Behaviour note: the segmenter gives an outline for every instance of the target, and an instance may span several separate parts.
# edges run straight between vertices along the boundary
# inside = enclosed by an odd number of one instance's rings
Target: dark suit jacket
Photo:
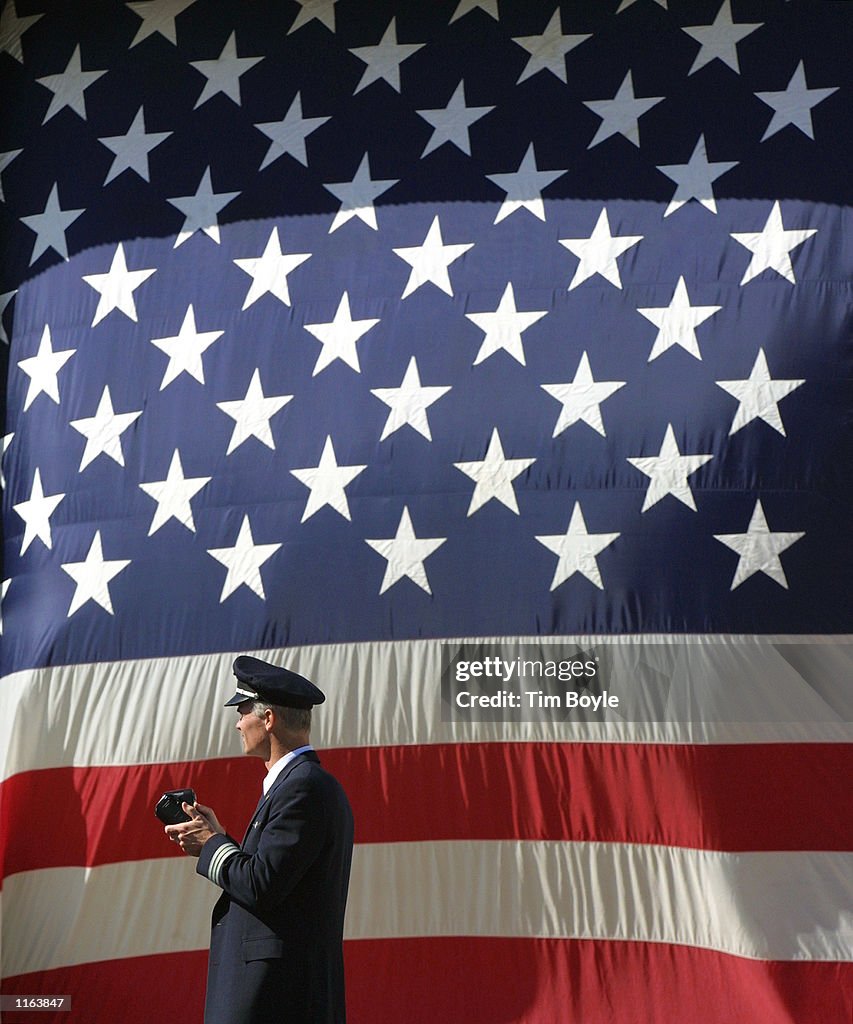
[[[353,818],[346,795],[336,779],[320,767],[318,756],[312,750],[298,756],[285,768],[258,806],[240,847],[228,836],[216,835],[203,845],[196,870],[225,890],[213,910],[205,1024],[344,1024],[345,1012],[342,935],[353,842]]]

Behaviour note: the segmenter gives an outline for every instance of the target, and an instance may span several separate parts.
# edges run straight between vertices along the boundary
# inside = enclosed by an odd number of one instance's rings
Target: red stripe
[[[437,1021],[533,1024],[731,1024],[850,1024],[853,1001],[853,965],[845,964],[752,961],[688,947],[663,944],[582,940],[535,940],[462,937],[395,941],[391,949],[388,941],[357,942],[347,945],[350,1020],[431,1024]]]
[[[659,844],[724,851],[811,849],[837,851],[850,848],[849,822],[853,819],[853,746],[844,744],[680,745],[470,743],[328,750],[322,753],[323,763],[343,781],[355,810],[358,842],[482,839],[592,840]],[[258,761],[244,758],[171,765],[54,769],[18,774],[5,782],[0,793],[0,829],[7,838],[3,876],[37,868],[99,864],[178,855],[153,816],[152,807],[163,790],[190,784],[239,839],[256,802],[264,770]],[[50,808],[52,832],[63,836],[62,843],[36,843],[27,824],[37,808]]]
[[[437,1020],[453,1024],[665,1024],[849,1024],[853,1011],[853,964],[752,961],[702,949],[664,944],[583,940],[537,940],[459,937],[453,938],[357,941],[345,943],[349,1024],[434,1024]],[[206,967],[206,952],[102,962],[4,980],[3,994],[71,994],[72,1014],[39,1013],[38,1024],[116,1024],[140,1024],[177,1019],[195,1024],[201,1020]],[[10,1012],[3,1015],[4,1024],[33,1024],[34,1015]]]

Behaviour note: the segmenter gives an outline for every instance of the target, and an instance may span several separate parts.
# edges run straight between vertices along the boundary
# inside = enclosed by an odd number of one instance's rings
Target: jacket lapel
[[[263,806],[265,801],[265,795],[262,794],[244,833],[243,838],[241,842],[241,846],[245,845],[247,839],[253,826],[255,821]]]

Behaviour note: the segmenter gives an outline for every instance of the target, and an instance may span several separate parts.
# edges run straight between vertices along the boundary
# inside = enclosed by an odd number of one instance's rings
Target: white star
[[[183,372],[187,373],[200,383],[204,383],[202,355],[225,331],[197,332],[193,305],[189,304],[178,335],[168,337],[151,339],[151,343],[170,357],[159,390],[163,390]]]
[[[366,465],[350,466],[338,466],[331,437],[327,435],[319,463],[316,467],[296,469],[290,471],[299,481],[309,488],[310,493],[300,522],[304,522],[327,504],[347,520],[351,520],[345,487],[367,468]]]
[[[212,189],[211,170],[208,165],[194,195],[181,197],[168,198],[168,202],[185,214],[184,224],[172,247],[177,248],[197,231],[201,231],[216,243],[220,245],[220,235],[217,214],[235,198],[240,195],[240,191],[234,192],[214,193]]]
[[[292,400],[293,395],[264,396],[259,371],[256,367],[244,398],[240,400],[220,402],[216,406],[233,419],[235,423],[226,454],[229,455],[248,439],[253,436],[273,451],[275,446],[269,421],[273,415],[279,411]]]
[[[614,97],[608,100],[600,100],[584,101],[584,105],[601,118],[602,122],[587,148],[588,150],[613,135],[620,134],[639,148],[639,126],[638,121],[641,116],[664,99],[664,97],[651,97],[637,98],[634,93],[631,70],[629,70]]]
[[[361,372],[355,344],[360,338],[380,322],[379,318],[353,320],[351,314],[348,293],[344,291],[332,322],[313,324],[305,324],[305,329],[321,342],[322,347],[312,373],[314,377],[338,358],[357,372]]]
[[[382,594],[402,578],[407,577],[427,593],[432,594],[424,566],[425,559],[441,546],[448,538],[419,538],[415,535],[408,507],[404,506],[395,537],[386,539],[366,539],[366,543],[388,561],[379,594]]]
[[[567,532],[563,535],[536,536],[536,540],[558,556],[558,562],[550,588],[551,592],[576,573],[580,573],[602,591],[604,587],[597,563],[596,556],[620,536],[620,533],[594,534],[588,533],[580,504],[576,500]]]
[[[591,36],[587,34],[565,35],[562,32],[559,6],[554,12],[543,33],[537,36],[513,37],[513,41],[526,50],[530,55],[524,69],[517,80],[517,84],[545,69],[567,84],[567,77],[565,56]]]
[[[52,540],[49,519],[66,494],[45,495],[42,486],[40,470],[36,467],[30,498],[13,506],[14,511],[25,521],[25,531],[20,552],[22,557],[34,539],[39,538],[49,550],[52,546]]]
[[[468,518],[493,498],[518,515],[519,511],[512,481],[536,461],[535,458],[517,459],[506,459],[497,428],[493,428],[485,458],[481,461],[459,462],[453,465],[476,483],[467,513]]]
[[[811,110],[817,105],[837,91],[839,87],[808,89],[806,81],[803,61],[800,61],[785,90],[781,91],[754,93],[757,97],[775,110],[761,141],[765,141],[788,125],[793,125],[809,138],[814,140],[814,131]]]
[[[467,155],[471,156],[470,137],[469,131],[471,125],[494,109],[494,106],[468,107],[465,100],[464,79],[460,81],[445,108],[417,110],[418,114],[433,126],[433,132],[420,157],[425,156],[447,142],[454,145]]]
[[[194,4],[195,0],[143,0],[143,2],[131,2],[126,5],[135,13],[143,19],[129,48],[132,48],[149,36],[158,33],[174,45],[177,45],[175,17]]]
[[[539,170],[536,161],[533,143],[530,144],[516,172],[485,175],[507,194],[495,218],[495,225],[520,208],[526,209],[543,222],[545,221],[544,205],[541,194],[542,189],[567,172],[568,169],[549,171]]]
[[[318,20],[328,28],[331,32],[335,33],[335,14],[334,7],[337,0],[296,0],[300,5],[300,9],[287,34],[291,34],[304,25],[314,20]]]
[[[738,400],[739,405],[729,432],[729,437],[755,419],[761,419],[784,437],[786,434],[778,407],[779,401],[805,383],[805,379],[775,380],[771,378],[763,348],[759,348],[757,357],[747,380],[736,380],[716,381],[715,383]]]
[[[136,323],[137,316],[133,293],[140,285],[156,272],[156,268],[132,271],[128,270],[122,242],[118,243],[109,271],[102,274],[83,275],[83,280],[100,293],[100,298],[91,327],[95,326],[113,310],[118,309]]]
[[[720,310],[722,306],[691,306],[684,278],[682,275],[676,285],[670,304],[666,307],[639,308],[638,312],[659,329],[648,359],[649,363],[673,346],[678,345],[697,359],[702,360],[695,329]]]
[[[106,70],[84,72],[81,68],[80,46],[77,45],[64,71],[60,73],[38,78],[37,81],[53,93],[49,106],[42,122],[43,125],[65,107],[69,107],[85,121],[87,117],[84,94],[86,89],[107,72]]]
[[[120,435],[141,415],[142,410],[121,414],[114,413],[109,386],[105,386],[94,416],[73,421],[69,424],[87,439],[85,448],[78,471],[80,472],[101,454],[105,454],[119,465],[124,467],[124,458]]]
[[[77,350],[75,349],[56,351],[52,350],[52,340],[49,326],[45,325],[37,354],[19,361],[17,366],[31,378],[24,404],[24,412],[28,409],[36,397],[42,392],[49,396],[56,404],[60,403],[58,383],[58,372]]]
[[[285,116],[281,121],[260,123],[253,125],[272,141],[259,168],[262,170],[287,152],[303,166],[308,166],[305,138],[329,120],[330,116],[304,118],[302,114],[301,95],[297,92]]]
[[[255,545],[248,515],[244,515],[238,536],[234,546],[229,548],[207,549],[210,555],[226,567],[227,573],[220,597],[220,603],[241,586],[245,585],[261,599],[266,599],[259,568],[282,547],[281,543]]]
[[[736,161],[710,163],[707,158],[704,134],[700,134],[699,138],[687,164],[675,165],[658,165],[657,169],[677,183],[677,188],[664,213],[664,218],[679,209],[693,198],[699,201],[706,209],[715,214],[717,210],[712,185],[715,180],[737,165]]]
[[[739,560],[730,589],[733,590],[755,573],[762,572],[784,588],[788,588],[787,580],[781,564],[780,554],[804,536],[804,532],[770,532],[761,502],[757,499],[746,534],[714,535],[716,539],[738,554]]]
[[[55,182],[52,187],[44,210],[40,213],[21,217],[21,221],[37,234],[29,263],[30,267],[49,247],[53,249],[65,260],[69,260],[65,232],[85,211],[84,209],[64,210],[60,207],[58,196],[58,186]]]
[[[612,236],[606,207],[603,207],[590,238],[559,239],[560,243],[577,257],[580,261],[568,289],[570,291],[598,273],[616,287],[621,289],[622,285],[618,267],[616,261],[619,256],[642,240],[643,236]]]
[[[435,215],[423,243],[419,246],[394,248],[393,252],[410,265],[412,269],[401,297],[405,298],[426,282],[431,282],[449,296],[453,295],[448,269],[452,263],[473,247],[474,243],[452,244],[444,245],[442,237],[439,216]]]
[[[676,441],[672,424],[668,424],[659,454],[655,456],[629,458],[626,460],[650,478],[641,512],[645,512],[666,496],[670,494],[692,510],[696,511],[696,504],[686,478],[714,457],[710,454],[681,455]]]
[[[341,207],[335,216],[329,229],[330,234],[355,216],[374,230],[378,230],[373,200],[398,183],[399,179],[371,180],[371,176],[368,154],[365,152],[354,178],[349,182],[325,183],[324,187],[341,201]]]
[[[9,344],[9,338],[4,324],[2,318],[7,308],[17,293],[17,289],[8,292],[0,294],[0,341]]]
[[[737,51],[737,43],[762,26],[764,23],[733,23],[730,0],[724,0],[712,24],[705,26],[683,27],[683,31],[699,42],[701,47],[688,73],[692,74],[716,58],[720,60],[735,72],[740,73]]]
[[[759,232],[732,233],[730,237],[751,251],[753,255],[740,283],[744,285],[767,269],[771,269],[795,284],[795,279],[790,252],[816,233],[817,229],[811,228],[786,230],[783,225],[780,204],[778,200],[774,203],[763,229]]]
[[[622,1],[616,13],[619,13],[632,5],[637,0],[622,0]],[[668,0],[656,0],[657,3],[665,9],[668,9]]]
[[[408,424],[429,441],[431,436],[426,409],[450,390],[451,386],[421,386],[416,357],[412,356],[400,386],[395,388],[370,389],[372,393],[391,409],[384,426],[380,441],[384,439],[401,427]]]
[[[196,109],[218,93],[223,93],[239,106],[241,106],[241,99],[239,78],[251,68],[264,59],[263,56],[239,58],[236,51],[236,32],[232,32],[220,54],[216,59],[189,62],[206,77],[207,81],[193,108]]]
[[[2,581],[0,585],[0,612],[2,611],[2,603],[5,599],[9,586],[11,582],[11,578]],[[0,636],[3,634],[3,623],[2,614],[0,613]],[[10,5],[14,7],[14,4]]]
[[[291,306],[287,275],[311,257],[310,253],[286,254],[282,252],[277,226],[271,232],[263,253],[260,257],[236,259],[232,261],[253,279],[241,310],[246,309],[265,294],[272,294],[286,305]]]
[[[104,186],[113,180],[126,170],[134,170],[145,182],[150,182],[149,153],[169,137],[173,132],[158,132],[146,133],[143,107],[140,107],[125,135],[98,138],[101,143],[115,154],[112,164],[104,181]]]
[[[626,381],[594,381],[586,351],[583,351],[574,379],[570,383],[540,385],[543,389],[563,405],[551,436],[556,437],[570,426],[577,422],[584,422],[602,436],[606,436],[600,409],[600,404],[625,385]]]
[[[22,149],[18,149],[0,153],[0,201],[5,202],[5,197],[2,186],[2,174],[10,163],[24,151]]]
[[[459,0],[454,13],[451,17],[449,24],[451,24],[468,13],[478,8],[482,10],[489,15],[495,20],[499,21],[498,8],[498,0]]]
[[[521,333],[546,315],[548,311],[537,311],[519,312],[516,307],[513,286],[510,281],[506,287],[495,312],[470,313],[464,315],[486,333],[473,364],[477,365],[501,349],[505,350],[522,365],[526,365]]]
[[[173,453],[166,479],[161,481],[142,483],[138,486],[158,503],[147,536],[152,535],[172,518],[194,533],[195,527],[190,501],[210,481],[211,477],[185,478],[179,451],[176,447]]]
[[[69,618],[81,607],[92,599],[110,614],[114,614],[108,583],[132,562],[129,560],[104,560],[101,537],[99,529],[95,534],[84,562],[65,563],[60,566],[77,584],[67,614]]]
[[[7,0],[0,17],[0,52],[8,52],[18,63],[23,63],[21,40],[23,33],[45,15],[41,14],[32,16],[18,17],[16,9],[16,0]]]
[[[397,92],[401,92],[399,67],[402,62],[423,47],[426,44],[398,44],[396,32],[396,18],[392,18],[379,43],[375,45],[350,48],[350,52],[364,62],[367,66],[354,92],[357,93],[375,81],[383,79]]]

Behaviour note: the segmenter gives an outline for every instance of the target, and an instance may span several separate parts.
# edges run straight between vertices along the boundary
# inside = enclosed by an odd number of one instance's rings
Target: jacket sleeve
[[[283,786],[277,787],[271,796],[272,805],[255,852],[248,854],[228,835],[215,835],[202,846],[196,870],[226,892],[234,901],[250,911],[276,904],[287,897],[317,857],[325,842],[326,828],[326,810],[323,795],[309,771],[296,769]]]

